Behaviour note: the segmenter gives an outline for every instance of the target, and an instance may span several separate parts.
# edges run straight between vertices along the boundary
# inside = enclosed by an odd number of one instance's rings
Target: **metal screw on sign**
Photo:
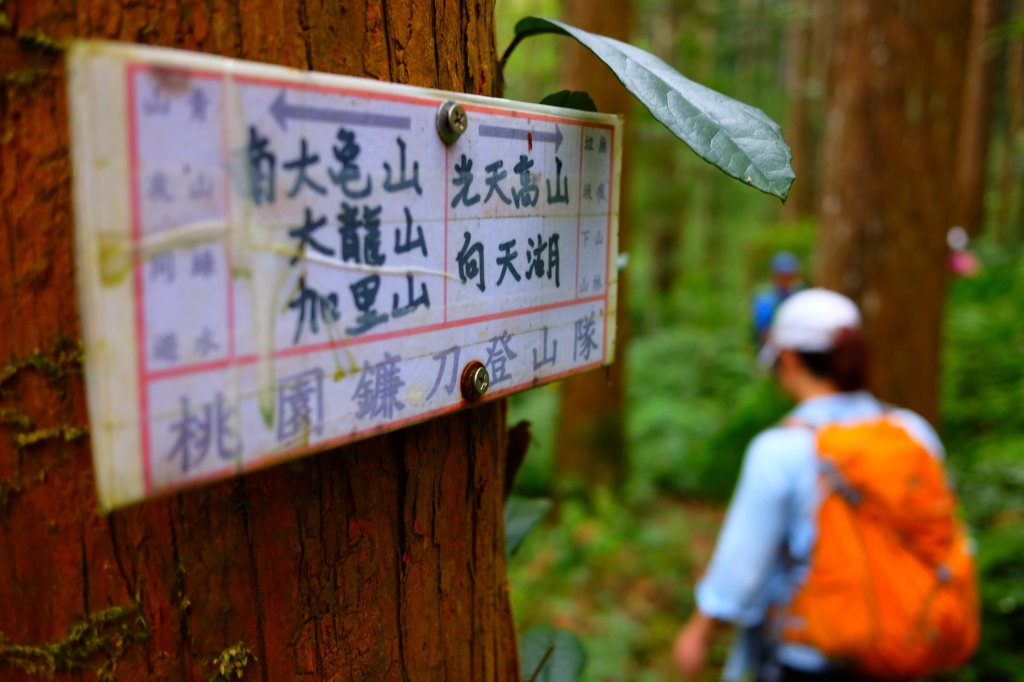
[[[456,102],[446,101],[438,109],[436,120],[436,125],[439,136],[445,144],[452,144],[468,129],[468,117],[464,108]]]
[[[463,397],[466,401],[473,402],[480,399],[487,391],[490,385],[490,379],[489,374],[485,366],[480,361],[472,361],[466,365],[462,373],[460,383],[461,392]]]

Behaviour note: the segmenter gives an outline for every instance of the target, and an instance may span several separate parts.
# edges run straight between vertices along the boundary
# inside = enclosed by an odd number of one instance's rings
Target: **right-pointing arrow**
[[[527,129],[480,124],[478,130],[480,136],[497,138],[530,141],[541,143],[554,143],[556,153],[564,138],[557,124],[554,132],[544,132]]]

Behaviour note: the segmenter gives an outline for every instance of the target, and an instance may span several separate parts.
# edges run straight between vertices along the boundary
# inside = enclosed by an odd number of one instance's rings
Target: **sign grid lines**
[[[87,209],[75,229],[124,246],[127,277],[102,276],[78,285],[89,292],[83,315],[128,303],[121,317],[132,322],[131,344],[94,322],[86,339],[88,382],[116,396],[115,376],[131,378],[136,400],[93,416],[115,425],[113,438],[95,430],[94,451],[101,505],[110,508],[245,472],[463,409],[477,399],[460,393],[460,375],[473,362],[484,366],[491,381],[483,400],[492,400],[608,364],[614,356],[620,118],[286,69],[172,51],[104,44],[102,49],[70,50],[72,114],[80,130],[112,125],[90,117],[90,97],[123,102],[120,148],[124,156],[122,188],[87,200],[124,206],[125,226],[96,225]],[[470,120],[466,131],[446,145],[435,130],[438,109],[450,101]],[[89,145],[75,144],[74,170],[106,178],[99,186],[117,188],[115,166],[98,163]],[[106,405],[88,385],[91,412]],[[76,234],[76,249],[89,241]]]

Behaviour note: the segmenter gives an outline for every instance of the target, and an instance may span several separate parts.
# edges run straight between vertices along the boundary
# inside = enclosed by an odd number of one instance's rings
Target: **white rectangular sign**
[[[491,399],[611,362],[614,353],[621,118],[294,70],[184,52],[88,41],[74,46],[68,57],[76,199],[76,247],[93,451],[100,502],[105,509],[241,472],[440,415],[468,405],[459,385],[466,367],[484,366],[491,384],[482,399]],[[462,109],[443,119],[467,124],[462,135],[448,145],[438,136],[438,111],[450,101]]]

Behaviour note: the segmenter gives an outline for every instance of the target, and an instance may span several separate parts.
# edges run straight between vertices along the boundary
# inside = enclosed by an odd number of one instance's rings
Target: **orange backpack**
[[[972,552],[965,530],[955,517],[956,498],[949,486],[941,463],[890,418],[884,417],[863,422],[830,425],[816,431],[823,497],[818,515],[818,535],[805,580],[778,622],[782,641],[813,646],[831,659],[848,662],[860,671],[878,679],[908,679],[964,664],[976,648],[980,632],[978,599]]]

